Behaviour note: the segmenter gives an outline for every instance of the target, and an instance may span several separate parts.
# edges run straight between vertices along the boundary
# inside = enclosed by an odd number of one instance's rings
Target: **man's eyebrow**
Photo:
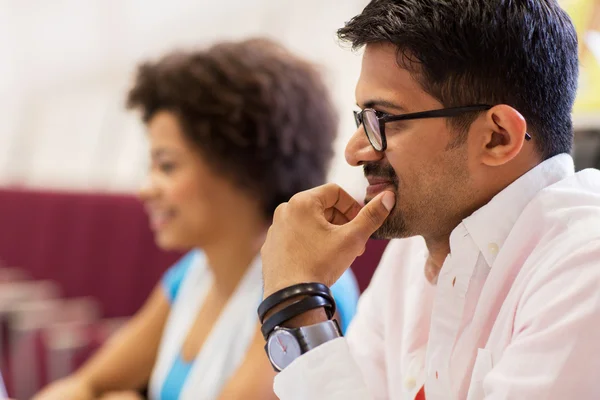
[[[376,109],[381,108],[389,110],[392,110],[400,112],[406,112],[406,108],[400,105],[386,100],[380,99],[370,99],[363,104],[363,108],[361,105],[357,104],[358,107],[363,109],[366,108],[371,108]]]

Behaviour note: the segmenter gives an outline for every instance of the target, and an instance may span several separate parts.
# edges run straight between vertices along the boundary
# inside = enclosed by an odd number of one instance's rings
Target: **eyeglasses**
[[[457,107],[398,115],[391,115],[369,108],[359,111],[354,111],[355,120],[358,128],[362,124],[368,139],[373,148],[379,152],[385,151],[387,147],[387,142],[385,134],[385,124],[389,122],[421,119],[455,117],[469,112],[486,111],[494,107],[489,105],[474,105],[472,106]],[[531,136],[526,132],[526,140],[531,140]]]

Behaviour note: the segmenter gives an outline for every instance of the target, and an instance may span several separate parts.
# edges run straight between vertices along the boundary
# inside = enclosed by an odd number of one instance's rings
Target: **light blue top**
[[[7,390],[6,389],[2,376],[1,371],[0,374],[0,399],[8,398]]]
[[[341,327],[343,332],[345,332],[356,312],[357,301],[360,294],[356,280],[351,270],[347,270],[342,276],[331,288],[341,320]],[[177,356],[166,378],[162,388],[159,400],[177,400],[193,365],[193,361],[189,362],[184,361],[180,352]],[[185,255],[166,272],[162,279],[162,285],[170,303],[172,304],[177,296],[181,283],[185,277],[194,259],[194,250]]]

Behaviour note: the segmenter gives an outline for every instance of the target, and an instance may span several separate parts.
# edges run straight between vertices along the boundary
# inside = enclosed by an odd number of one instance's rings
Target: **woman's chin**
[[[155,242],[158,248],[164,251],[183,251],[188,250],[194,246],[185,241],[181,240],[173,235],[171,235],[166,232],[156,232],[155,235]]]

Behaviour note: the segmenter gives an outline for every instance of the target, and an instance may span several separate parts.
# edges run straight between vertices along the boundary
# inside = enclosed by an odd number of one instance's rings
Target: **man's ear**
[[[523,147],[527,135],[527,124],[525,118],[515,109],[507,105],[497,105],[490,109],[486,114],[482,129],[484,133],[479,142],[482,162],[489,166],[499,166],[507,163],[517,156]]]

